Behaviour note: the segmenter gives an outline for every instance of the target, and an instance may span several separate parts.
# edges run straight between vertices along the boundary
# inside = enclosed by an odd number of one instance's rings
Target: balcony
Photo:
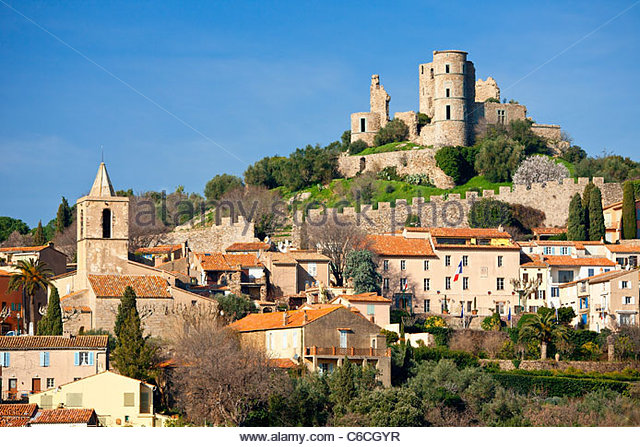
[[[366,348],[354,348],[356,347],[340,348],[335,346],[329,347],[322,347],[312,346],[305,348],[305,357],[311,357],[315,356],[326,357],[344,357],[346,356],[350,358],[361,357],[391,357],[391,349],[389,348],[384,349]]]

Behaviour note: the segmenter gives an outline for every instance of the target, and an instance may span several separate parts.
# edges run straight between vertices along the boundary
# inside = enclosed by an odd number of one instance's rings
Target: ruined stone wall
[[[551,182],[540,184],[534,184],[529,187],[522,185],[515,185],[511,187],[500,187],[497,194],[492,190],[484,190],[481,195],[473,191],[467,192],[466,197],[461,199],[460,194],[449,194],[445,196],[432,196],[428,202],[419,197],[413,198],[411,204],[404,200],[397,200],[393,208],[389,202],[377,203],[377,210],[370,205],[362,205],[358,214],[353,207],[346,207],[341,211],[334,209],[308,209],[304,220],[301,213],[295,216],[292,234],[294,244],[299,245],[305,232],[300,229],[304,225],[322,225],[330,219],[335,222],[356,224],[369,233],[382,233],[398,231],[402,228],[409,214],[416,214],[420,216],[421,225],[427,227],[468,227],[468,212],[473,203],[483,198],[493,198],[509,203],[525,205],[542,211],[546,214],[545,226],[566,226],[569,206],[572,197],[577,193],[581,194],[589,180],[580,177],[576,183],[573,179],[566,179],[561,182]],[[622,186],[618,183],[604,183],[604,178],[594,178],[593,182],[601,189],[604,206],[619,201],[622,197]]]
[[[338,160],[338,169],[342,176],[347,178],[351,178],[362,172],[377,172],[388,166],[395,166],[399,175],[418,174],[427,174],[436,187],[446,189],[454,186],[453,180],[442,171],[437,165],[434,157],[436,151],[432,149],[427,148],[425,149],[388,152],[362,156],[354,155],[342,154]]]
[[[255,242],[259,240],[254,237],[254,223],[246,221],[242,216],[238,216],[237,221],[232,223],[230,217],[222,217],[218,225],[215,224],[209,227],[178,230],[173,231],[162,236],[160,244],[181,244],[186,241],[190,249],[197,252],[218,252],[222,251],[235,242]]]
[[[488,98],[494,98],[500,101],[500,89],[498,86],[496,81],[490,76],[485,81],[481,79],[477,79],[475,86],[475,101],[480,103],[484,103]]]

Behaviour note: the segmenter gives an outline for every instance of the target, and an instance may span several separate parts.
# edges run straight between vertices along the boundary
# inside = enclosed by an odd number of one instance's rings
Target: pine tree
[[[345,278],[352,278],[354,288],[356,293],[362,293],[373,292],[380,293],[380,284],[382,280],[381,276],[376,270],[376,266],[371,252],[367,250],[356,250],[349,253],[346,260],[346,265],[344,271]]]
[[[602,198],[600,188],[594,187],[591,192],[589,201],[588,212],[589,220],[588,233],[590,241],[599,241],[605,237],[605,228],[602,204]]]
[[[114,333],[117,338],[119,338],[122,325],[123,325],[125,320],[129,315],[133,311],[138,318],[137,304],[135,291],[131,286],[127,286],[124,291],[123,297],[121,298],[121,302],[118,307],[118,311],[116,316],[114,328]]]
[[[57,288],[52,287],[48,302],[47,311],[46,313],[40,321],[38,325],[38,335],[63,335],[63,328],[62,315],[59,296]]]
[[[586,238],[586,234],[584,220],[584,210],[582,206],[582,200],[580,194],[576,193],[572,199],[570,204],[569,211],[568,223],[567,240],[584,241]]]
[[[637,236],[636,209],[635,204],[635,194],[633,182],[628,181],[624,183],[623,190],[622,222],[622,239],[635,239]]]
[[[139,380],[147,380],[152,376],[155,362],[156,349],[147,343],[147,337],[143,336],[143,332],[138,314],[134,309],[130,309],[129,313],[123,320],[119,328],[120,332],[117,340],[116,347],[113,358],[115,365],[120,374]]]
[[[55,226],[57,233],[61,233],[71,224],[72,216],[72,212],[67,201],[65,197],[62,197],[62,201],[58,209]]]
[[[46,244],[47,240],[45,236],[43,227],[41,221],[39,221],[38,225],[34,233],[33,240],[34,245],[42,245]]]

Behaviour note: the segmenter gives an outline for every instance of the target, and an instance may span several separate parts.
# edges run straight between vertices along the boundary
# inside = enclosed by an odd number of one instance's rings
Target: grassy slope
[[[398,151],[415,150],[419,149],[423,149],[426,147],[409,142],[394,142],[382,146],[374,147],[370,147],[366,149],[360,153],[354,155],[367,155],[379,153]]]

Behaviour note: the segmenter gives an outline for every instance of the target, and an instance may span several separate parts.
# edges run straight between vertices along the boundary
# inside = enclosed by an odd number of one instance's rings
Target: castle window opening
[[[424,75],[424,66],[421,66],[421,74]]]
[[[361,118],[360,121],[360,132],[366,132],[366,118]]]
[[[451,118],[451,107],[450,105],[446,105],[446,120],[450,120]]]
[[[360,172],[364,171],[366,167],[366,159],[365,157],[361,157],[360,160]]]
[[[112,215],[111,210],[107,208],[103,210],[102,217],[102,237],[105,238],[111,238]]]
[[[445,90],[445,95],[446,97],[450,97],[450,90],[451,89],[447,88]]]
[[[501,109],[497,110],[498,123],[503,124],[505,124],[506,118],[506,112],[504,109]]]
[[[430,70],[431,79],[434,79],[434,71],[432,67]]]
[[[445,66],[445,73],[450,73],[450,66],[451,65],[447,64]]]

